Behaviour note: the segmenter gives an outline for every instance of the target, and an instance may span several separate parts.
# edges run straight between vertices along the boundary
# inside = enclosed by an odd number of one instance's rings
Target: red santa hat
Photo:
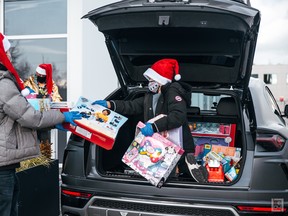
[[[36,68],[36,72],[42,75],[45,75],[46,77],[46,86],[48,94],[51,94],[52,92],[53,85],[52,74],[52,65],[50,64],[41,64]]]
[[[143,75],[149,80],[149,79],[153,79],[154,80],[162,85],[164,85],[170,82],[172,82],[173,78],[177,81],[181,79],[181,75],[179,73],[179,66],[177,60],[173,59],[162,59],[153,64],[152,66],[145,71]]]
[[[23,81],[20,78],[17,72],[12,64],[6,54],[6,52],[10,49],[11,45],[9,41],[6,36],[1,33],[0,34],[0,62],[6,67],[8,71],[12,73],[13,75],[14,76],[19,88],[20,88],[21,92],[22,95],[25,96],[29,95],[29,90],[25,88]]]

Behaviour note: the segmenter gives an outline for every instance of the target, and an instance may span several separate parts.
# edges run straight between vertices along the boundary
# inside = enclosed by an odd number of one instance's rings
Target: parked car
[[[197,141],[194,129],[205,127],[224,125],[230,138],[229,145],[233,142],[232,148],[239,149],[241,158],[238,162],[235,178],[221,181],[211,181],[199,184],[187,175],[171,175],[159,189],[122,162],[122,157],[134,138],[136,124],[142,120],[142,116],[127,116],[129,119],[120,129],[112,150],[106,150],[77,136],[72,134],[66,147],[63,160],[61,195],[62,214],[67,216],[108,215],[156,215],[214,215],[228,216],[245,215],[287,215],[288,199],[288,130],[285,121],[288,111],[282,116],[276,101],[268,87],[261,80],[250,78],[260,22],[260,12],[242,1],[222,0],[129,0],[125,0],[93,10],[84,16],[97,26],[99,31],[103,33],[121,87],[112,92],[106,99],[117,99],[130,100],[142,96],[147,90],[147,81],[143,76],[144,71],[158,60],[165,58],[178,59],[182,81],[191,86],[192,99],[188,111],[188,119],[191,124],[191,131]]]

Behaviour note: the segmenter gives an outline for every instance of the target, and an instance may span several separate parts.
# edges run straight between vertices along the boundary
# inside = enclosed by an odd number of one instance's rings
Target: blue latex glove
[[[25,88],[29,90],[29,94],[34,93],[36,92],[29,87],[27,85]]]
[[[108,105],[106,100],[97,100],[93,102],[92,101],[92,105],[96,105],[97,104],[102,106],[106,108],[108,108]]]
[[[54,126],[59,130],[67,132],[68,130],[64,128],[62,124],[61,123]]]
[[[140,128],[141,132],[144,136],[152,136],[154,133],[151,123],[146,123],[145,126],[146,127]]]
[[[73,125],[73,126],[77,126],[77,124],[73,121],[76,120],[80,120],[82,118],[81,114],[77,111],[72,111],[70,112],[63,112],[65,119],[64,121],[69,123]]]

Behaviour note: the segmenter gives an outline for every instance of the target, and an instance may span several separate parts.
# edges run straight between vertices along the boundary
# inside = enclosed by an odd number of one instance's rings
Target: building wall
[[[81,19],[85,14],[94,9],[109,3],[115,2],[115,0],[87,0],[83,1],[75,0],[69,0],[68,3],[68,75],[68,100],[75,102],[80,95],[90,98],[92,100],[105,98],[110,93],[118,86],[117,79],[108,52],[106,48],[103,34],[99,32],[97,27],[88,19]]]
[[[81,0],[60,0],[67,3],[67,35],[65,31],[60,35],[48,35],[53,32],[53,29],[47,31],[47,35],[43,35],[39,36],[35,35],[7,35],[10,40],[23,40],[27,39],[31,40],[41,38],[62,38],[67,39],[67,54],[65,49],[63,54],[67,55],[67,101],[76,102],[80,95],[90,98],[91,100],[102,99],[117,87],[117,79],[105,45],[104,37],[93,24],[88,19],[80,19],[90,11],[96,8],[109,3],[115,2],[115,0]],[[55,143],[54,147],[56,152],[55,155],[62,159],[63,150],[66,144],[66,132],[65,137],[61,137],[61,130],[57,136],[58,130],[52,130],[56,133],[52,135],[52,142]],[[0,0],[0,31],[5,33],[4,30],[4,0]],[[36,2],[32,2],[18,1],[19,5],[23,5],[30,4],[31,8],[38,4],[45,5],[45,1],[50,4],[48,0],[43,0]],[[27,13],[26,18],[29,20],[33,20],[33,13]],[[30,24],[26,22],[25,26],[29,29],[33,28],[33,23]],[[53,53],[53,47],[49,47],[51,52]],[[46,18],[42,17],[44,22]],[[18,3],[15,1],[14,6]],[[66,14],[65,10],[62,14]],[[34,64],[32,68],[36,68]],[[21,8],[16,9],[21,10]]]
[[[268,86],[273,94],[279,105],[281,110],[285,109],[284,108],[284,104],[288,103],[288,76],[288,65],[254,65],[252,70],[252,74],[258,74],[259,79],[265,80],[264,79],[264,75],[267,74],[273,74],[277,77],[277,82],[274,84],[268,84]],[[281,96],[282,98],[283,96],[284,100],[285,101],[280,101]]]

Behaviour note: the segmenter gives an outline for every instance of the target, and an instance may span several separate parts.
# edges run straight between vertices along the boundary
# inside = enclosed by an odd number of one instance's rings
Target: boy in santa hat
[[[189,172],[197,182],[203,183],[207,182],[208,174],[207,170],[202,166],[197,164],[197,162],[194,156],[195,148],[192,135],[188,126],[187,113],[187,104],[191,103],[190,98],[187,97],[186,90],[177,82],[172,82],[173,80],[177,81],[181,79],[181,75],[179,73],[179,66],[177,60],[173,59],[163,59],[156,62],[149,68],[143,74],[149,82],[148,84],[149,92],[145,94],[145,96],[129,101],[117,100],[105,101],[107,100],[97,100],[91,104],[98,104],[113,110],[124,115],[136,115],[143,114],[145,122],[160,114],[165,114],[165,117],[161,118],[153,123],[146,123],[144,128],[141,129],[142,134],[146,136],[151,136],[156,132],[161,132],[177,128],[182,126],[183,136],[183,146],[185,153],[183,157],[178,164],[180,171],[186,173],[188,169]]]
[[[28,102],[24,96],[29,95],[29,90],[24,87],[23,83],[11,62],[11,55],[9,50],[11,45],[6,36],[0,33],[0,118],[0,147],[1,151],[0,164],[0,214],[18,216],[18,207],[19,187],[15,169],[20,166],[20,162],[40,155],[39,146],[35,138],[36,134],[35,130],[54,126],[58,124],[57,128],[64,128],[60,126],[64,122],[68,122],[75,125],[74,120],[81,119],[81,115],[78,113],[74,113],[70,112],[62,113],[56,110],[50,110],[41,112],[34,109]]]
[[[59,93],[58,88],[58,87],[52,78],[53,71],[52,69],[52,65],[50,64],[39,64],[41,65],[37,66],[35,74],[30,76],[27,80],[24,81],[24,86],[30,88],[30,93],[32,89],[33,94],[34,93],[45,96],[51,96],[53,102],[59,102],[63,99],[62,98]]]

